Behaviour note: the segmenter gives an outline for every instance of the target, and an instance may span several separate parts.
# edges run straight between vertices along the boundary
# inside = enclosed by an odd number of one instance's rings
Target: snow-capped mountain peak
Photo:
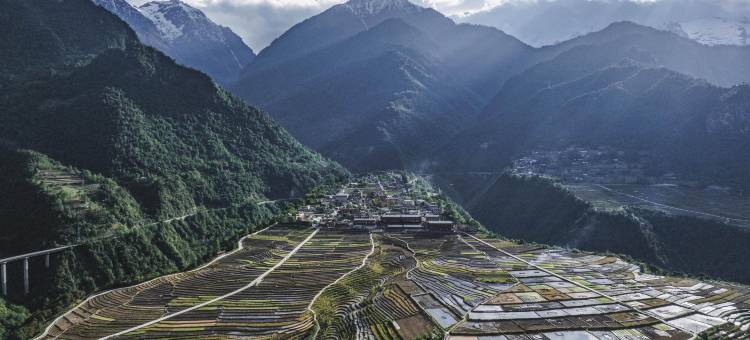
[[[173,40],[183,35],[182,29],[185,25],[179,27],[166,17],[162,9],[162,1],[158,2],[152,2],[145,4],[139,8],[143,14],[153,22],[163,37],[168,40]]]
[[[417,10],[420,8],[407,0],[350,0],[342,5],[350,10],[359,16],[364,16],[375,15],[385,11],[410,11]]]
[[[127,11],[134,10],[139,11],[132,5],[124,0],[95,0],[94,2],[98,5],[107,9],[111,11]]]
[[[153,21],[165,39],[172,40],[179,38],[185,34],[185,29],[192,26],[199,26],[198,30],[208,31],[215,30],[216,25],[207,18],[204,13],[197,9],[190,6],[179,0],[159,0],[147,3],[139,7],[142,13],[152,21]]]
[[[199,22],[208,20],[202,12],[178,0],[162,0],[147,3],[139,7],[143,14],[151,20],[157,27],[165,39],[169,40],[173,40],[183,35],[185,26],[193,22]]]
[[[230,83],[241,69],[255,57],[254,52],[234,33],[228,28],[216,24],[198,9],[194,8],[179,0],[160,0],[149,2],[136,9],[125,0],[92,0],[96,3],[114,13],[127,22],[136,32],[142,42],[159,49],[172,57],[181,64],[195,68],[205,72],[222,84]]]

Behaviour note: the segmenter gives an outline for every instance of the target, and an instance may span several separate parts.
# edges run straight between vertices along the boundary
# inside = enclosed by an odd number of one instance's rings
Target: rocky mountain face
[[[524,57],[532,50],[517,40],[495,29],[466,25],[457,25],[434,10],[417,6],[405,0],[354,0],[336,6],[293,27],[260,53],[256,60],[246,68],[233,90],[246,100],[267,110],[300,140],[350,166],[359,169],[414,167],[424,161],[423,155],[436,146],[433,142],[451,134],[454,127],[474,118],[484,101],[497,91],[513,69],[526,63]]]
[[[176,60],[180,64],[200,70],[209,75],[219,83],[226,86],[236,80],[236,75],[255,58],[254,52],[234,33],[229,28],[218,25],[205,16],[201,11],[178,0],[164,0],[150,2],[136,8],[125,0],[92,0],[97,4],[115,14],[129,24],[144,44],[157,48]]]

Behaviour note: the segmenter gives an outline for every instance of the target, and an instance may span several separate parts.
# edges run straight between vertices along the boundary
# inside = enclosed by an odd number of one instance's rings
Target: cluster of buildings
[[[397,173],[385,173],[368,175],[348,184],[337,193],[320,199],[316,204],[300,208],[297,213],[297,223],[315,225],[320,227],[347,230],[356,230],[376,232],[381,231],[405,231],[439,233],[453,233],[456,229],[456,223],[445,216],[441,204],[432,198],[434,194],[412,189],[411,185],[405,177]]]
[[[557,178],[566,183],[598,183],[641,184],[667,181],[671,178],[654,178],[646,173],[646,159],[649,155],[644,152],[634,153],[602,147],[595,149],[590,149],[579,147],[571,147],[564,150],[535,151],[528,155],[514,161],[513,166],[513,172],[522,175],[529,175],[534,174]]]

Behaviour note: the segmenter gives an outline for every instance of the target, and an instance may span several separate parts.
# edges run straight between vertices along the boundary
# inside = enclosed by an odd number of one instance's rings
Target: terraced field
[[[80,173],[63,167],[53,167],[50,169],[38,171],[34,178],[41,186],[44,190],[63,198],[63,204],[71,214],[83,214],[94,203],[89,202],[99,188],[98,184],[87,182]]]
[[[131,287],[110,291],[88,300],[56,321],[47,332],[48,338],[87,339],[103,337],[148,322],[233,291],[247,284],[270,268],[311,233],[311,229],[294,229],[270,228],[241,240],[242,248],[219,259],[207,266],[193,271],[162,277]]]
[[[518,284],[472,311],[468,318],[451,331],[452,335],[474,336],[543,333],[547,338],[616,339],[620,338],[655,339],[664,338],[688,339],[707,331],[725,338],[747,336],[748,321],[734,323],[748,313],[750,292],[749,288],[719,283],[704,283],[689,279],[658,277],[642,274],[638,267],[616,258],[550,248],[517,246],[494,240],[483,240],[468,235],[466,241],[500,263],[511,257],[534,268],[519,271],[515,266],[501,268],[518,280]]]
[[[285,263],[271,273],[259,284],[232,296],[199,309],[159,323],[127,335],[133,338],[150,338],[175,337],[198,338],[214,335],[234,335],[246,337],[252,336],[264,338],[277,337],[291,338],[304,335],[314,328],[315,322],[309,306],[319,291],[323,289],[360,264],[369,253],[372,247],[368,234],[343,234],[332,232],[321,232],[316,235]]]
[[[339,282],[326,289],[316,301],[313,307],[317,314],[321,326],[320,337],[326,339],[391,339],[400,338],[407,339],[430,334],[433,330],[432,323],[421,313],[417,306],[399,287],[396,283],[404,280],[406,272],[415,266],[415,262],[406,249],[400,246],[391,239],[377,236],[378,244],[374,253],[368,260],[364,266],[346,276]]]
[[[689,279],[650,276],[641,273],[639,267],[614,257],[566,251],[562,249],[518,244],[490,238],[486,235],[449,235],[441,237],[426,237],[413,235],[396,235],[413,253],[418,263],[408,274],[409,280],[401,283],[404,290],[448,337],[455,340],[512,339],[686,339],[699,335],[720,338],[748,338],[750,325],[750,288],[715,282],[707,283]]]
[[[241,240],[242,248],[196,270],[160,278],[139,285],[108,292],[91,299],[53,323],[45,337],[62,339],[121,338],[221,339],[230,338],[403,339],[446,337],[455,340],[525,339],[689,339],[697,335],[719,338],[750,337],[750,288],[724,283],[645,275],[639,268],[618,258],[532,245],[521,245],[480,234],[431,235],[424,233],[392,233],[374,234],[313,229],[272,227]]]

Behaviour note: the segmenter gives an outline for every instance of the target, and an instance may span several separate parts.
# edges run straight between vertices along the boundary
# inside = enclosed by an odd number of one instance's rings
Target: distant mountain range
[[[722,122],[727,100],[743,101],[745,87],[728,88],[750,81],[750,46],[708,46],[671,32],[627,22],[614,23],[601,30],[551,46],[535,49],[498,30],[488,27],[455,23],[432,9],[419,7],[404,0],[350,0],[298,24],[277,39],[246,68],[232,90],[250,103],[265,109],[301,141],[355,169],[408,168],[422,170],[498,171],[518,156],[544,143],[556,147],[587,143],[641,149],[669,155],[659,172],[691,166],[691,176],[718,176],[735,184],[747,163],[742,134],[716,133],[714,122]],[[690,163],[690,154],[699,150],[706,155],[707,164]],[[744,114],[733,111],[732,122],[745,122]],[[572,110],[586,110],[572,116]],[[740,132],[746,127],[731,126]]]
[[[613,22],[629,21],[659,29],[670,30],[707,45],[748,45],[748,22],[750,15],[750,5],[743,1],[721,0],[688,0],[632,1],[608,0],[591,1],[585,0],[540,0],[538,1],[506,1],[491,9],[455,16],[458,21],[492,26],[497,27],[533,46],[552,45],[597,31],[601,30]]]
[[[574,145],[592,147],[606,146],[621,150],[642,151],[651,153],[652,172],[676,172],[687,178],[700,179],[746,188],[745,181],[750,164],[749,149],[750,88],[745,84],[726,89],[694,77],[714,79],[714,83],[740,83],[750,72],[750,64],[740,61],[748,57],[749,47],[708,47],[672,34],[628,23],[618,23],[604,30],[539,51],[558,55],[528,69],[509,80],[497,96],[486,105],[479,119],[445,144],[441,168],[493,171],[508,165],[511,160],[536,149],[563,149]],[[699,60],[711,60],[700,67],[695,67]]]
[[[190,6],[179,0],[161,0],[149,2],[137,8],[125,0],[92,0],[97,4],[115,14],[130,25],[144,44],[154,47],[175,59],[178,63],[197,69],[209,75],[220,84],[227,85],[233,82],[241,70],[255,58],[255,53],[229,28],[217,25],[199,10]]]

